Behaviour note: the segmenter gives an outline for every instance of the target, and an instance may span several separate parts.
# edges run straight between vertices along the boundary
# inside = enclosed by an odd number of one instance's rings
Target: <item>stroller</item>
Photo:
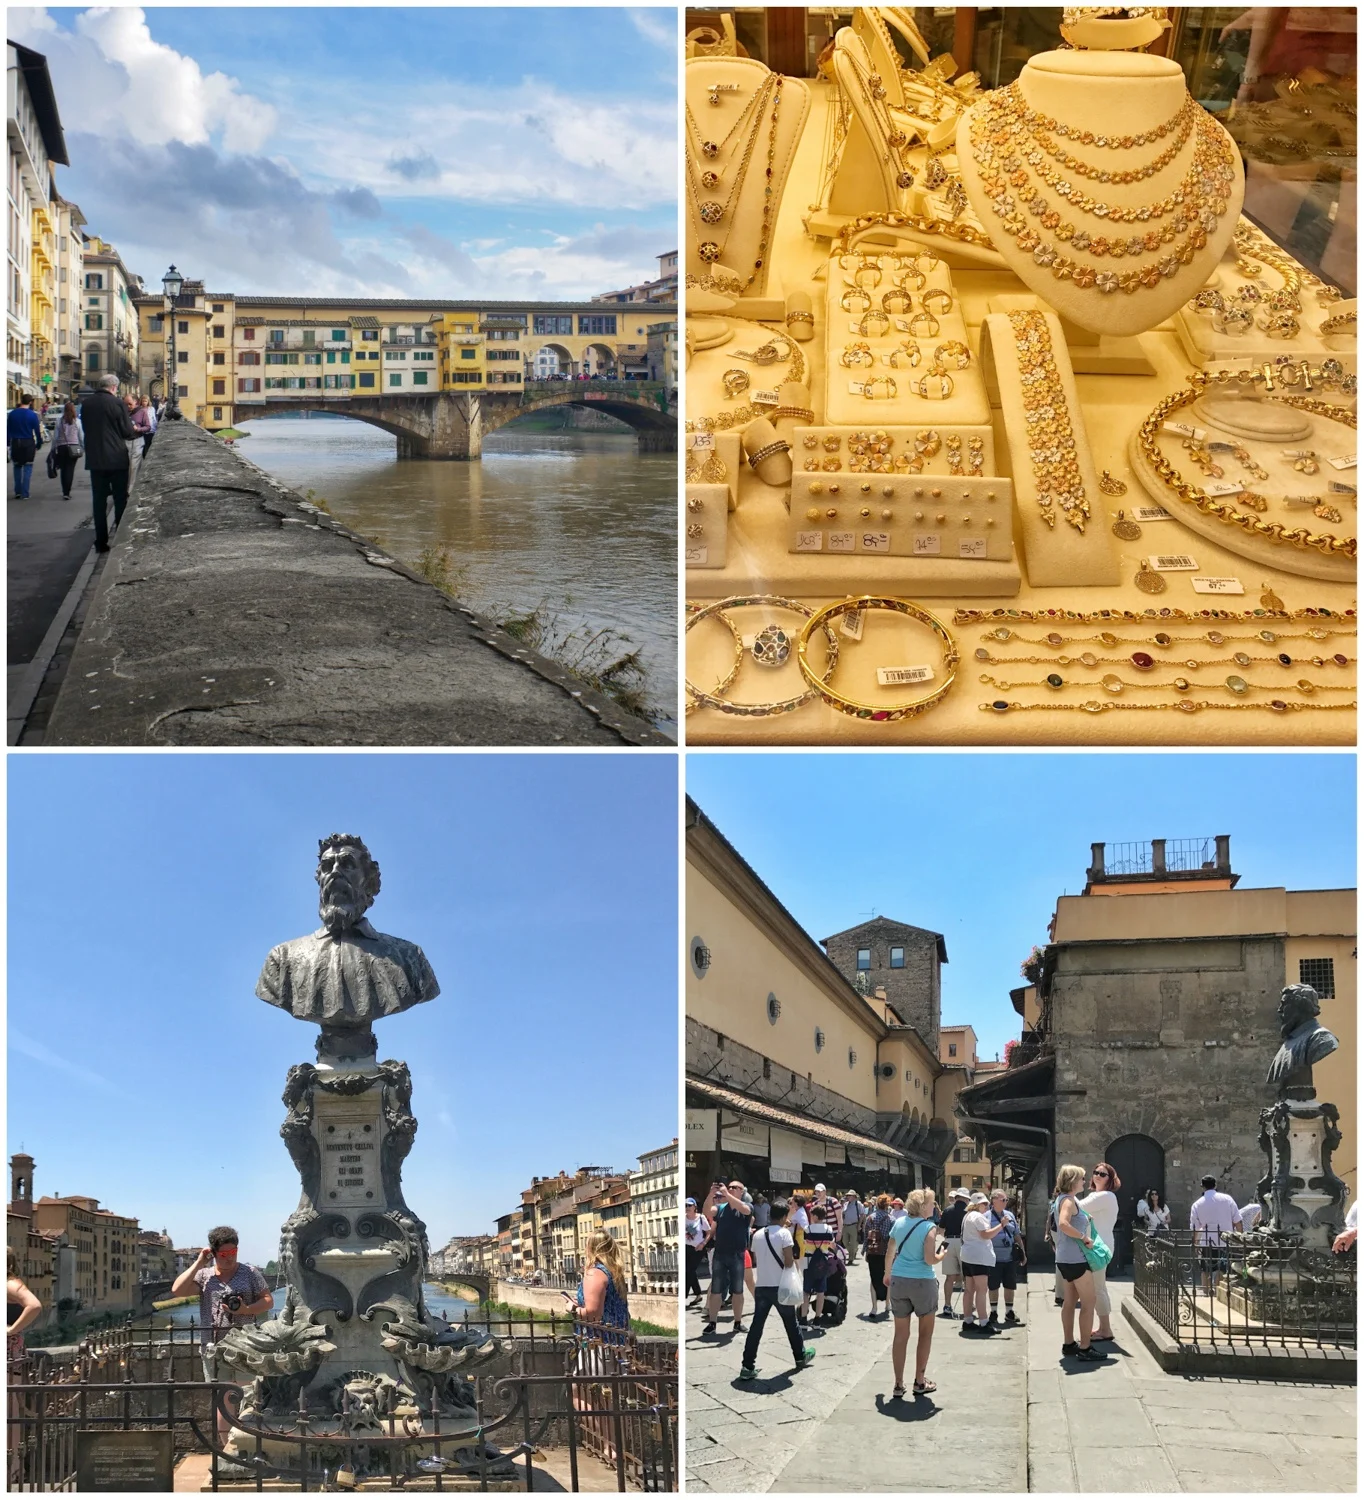
[[[836,1244],[827,1251],[831,1264],[827,1279],[823,1309],[818,1322],[825,1326],[838,1326],[846,1319],[848,1304],[847,1255],[841,1244]]]

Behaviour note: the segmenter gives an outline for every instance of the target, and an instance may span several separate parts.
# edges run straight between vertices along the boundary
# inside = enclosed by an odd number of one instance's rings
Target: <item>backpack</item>
[[[887,1247],[887,1239],[881,1226],[874,1217],[869,1217],[866,1235],[866,1250],[868,1254],[882,1254]]]

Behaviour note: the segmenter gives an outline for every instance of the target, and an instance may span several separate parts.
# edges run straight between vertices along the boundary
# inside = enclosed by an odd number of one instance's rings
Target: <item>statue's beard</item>
[[[354,927],[363,916],[366,906],[363,897],[345,879],[332,879],[322,886],[319,913],[325,929],[334,936]]]

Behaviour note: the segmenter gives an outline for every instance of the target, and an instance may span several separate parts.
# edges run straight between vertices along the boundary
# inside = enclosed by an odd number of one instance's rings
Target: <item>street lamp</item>
[[[166,416],[171,419],[179,419],[178,396],[178,367],[176,357],[175,332],[175,307],[182,288],[183,279],[173,263],[163,277],[163,293],[167,300],[168,334],[168,346],[167,405]]]

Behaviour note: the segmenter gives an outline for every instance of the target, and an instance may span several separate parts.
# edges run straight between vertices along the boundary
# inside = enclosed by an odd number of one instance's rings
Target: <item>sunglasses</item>
[[[1096,1170],[1092,1175],[1095,1177],[1107,1179],[1110,1177],[1110,1173],[1105,1170]]]

